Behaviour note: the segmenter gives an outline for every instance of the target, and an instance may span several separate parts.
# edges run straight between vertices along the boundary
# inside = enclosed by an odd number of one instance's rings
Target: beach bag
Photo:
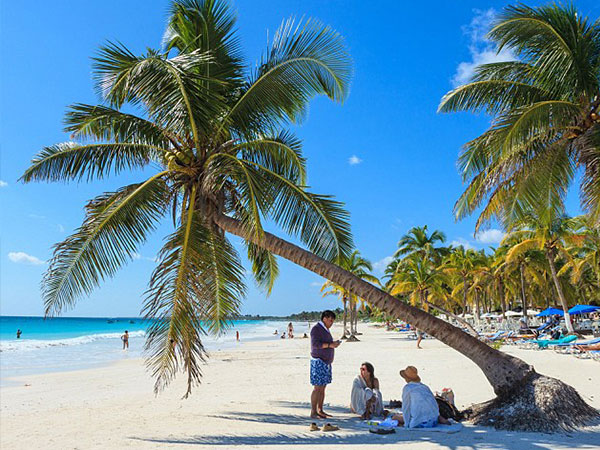
[[[443,417],[447,419],[453,419],[457,421],[463,420],[462,414],[458,411],[456,407],[442,397],[436,394],[435,399],[438,405],[439,410],[439,414]]]

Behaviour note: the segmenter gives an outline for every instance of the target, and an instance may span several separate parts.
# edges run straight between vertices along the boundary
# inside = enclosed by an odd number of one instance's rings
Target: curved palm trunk
[[[546,250],[546,255],[551,271],[552,276],[557,293],[563,308],[565,321],[566,326],[569,333],[574,333],[574,329],[571,321],[567,303],[563,293],[562,288],[558,279],[555,265],[551,254],[549,250]]]
[[[467,310],[467,292],[468,288],[466,275],[463,275],[463,317],[465,317]]]
[[[506,320],[506,304],[504,290],[504,285],[501,279],[499,281],[499,291],[500,301],[502,312],[503,321],[504,320]]]
[[[219,214],[212,218],[218,227],[254,243],[269,251],[332,281],[394,317],[405,320],[463,354],[480,367],[496,393],[497,398],[473,407],[472,421],[477,424],[491,425],[501,429],[554,432],[558,429],[571,429],[597,420],[599,413],[586,403],[573,388],[556,379],[537,374],[532,366],[517,358],[496,350],[452,325],[405,303],[339,267],[295,245],[266,232],[260,240],[247,232],[238,220]]]
[[[520,267],[520,279],[521,283],[522,305],[522,316],[526,318],[527,320],[527,304],[525,286],[524,270],[523,263],[521,263],[519,267]]]
[[[330,280],[393,316],[410,323],[466,356],[481,368],[497,395],[502,396],[508,395],[535,372],[532,366],[519,359],[494,349],[456,327],[419,309],[403,303],[394,297],[335,265],[293,244],[266,232],[260,241],[245,230],[239,221],[224,215],[215,215],[214,222],[225,231],[253,242],[269,251]]]

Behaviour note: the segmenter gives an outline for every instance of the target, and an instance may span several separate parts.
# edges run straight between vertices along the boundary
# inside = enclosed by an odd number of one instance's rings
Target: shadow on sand
[[[332,405],[327,409],[338,416],[321,422],[327,422],[338,425],[342,430],[333,433],[309,432],[308,427],[311,421],[305,412],[310,409],[310,404],[302,402],[271,402],[274,405],[291,409],[290,414],[234,412],[227,414],[204,416],[225,421],[243,421],[275,425],[284,430],[286,426],[295,426],[288,432],[268,432],[249,435],[238,435],[228,434],[185,436],[168,438],[131,436],[130,439],[156,443],[214,446],[303,445],[341,445],[345,444],[362,445],[379,445],[408,443],[435,444],[448,449],[489,448],[500,449],[597,448],[600,441],[600,429],[596,428],[565,434],[518,433],[494,430],[490,428],[466,425],[460,432],[453,434],[437,433],[414,430],[410,431],[398,428],[395,434],[387,435],[377,435],[370,433],[358,418],[349,414],[347,408]],[[306,424],[307,432],[297,432],[297,426]],[[222,430],[232,429],[231,423],[224,424]],[[302,410],[302,414],[297,413],[298,408]]]

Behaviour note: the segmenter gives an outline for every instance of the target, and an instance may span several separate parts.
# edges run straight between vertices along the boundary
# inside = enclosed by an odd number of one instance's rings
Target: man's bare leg
[[[319,402],[319,400],[321,397],[321,391],[323,387],[319,386],[314,386],[313,390],[311,394],[311,413],[310,417],[315,419],[322,418],[318,413],[317,410]]]
[[[323,407],[325,395],[325,390],[326,386],[322,386],[322,389],[317,406],[317,413],[320,417],[325,418],[332,417],[331,415],[324,412]]]

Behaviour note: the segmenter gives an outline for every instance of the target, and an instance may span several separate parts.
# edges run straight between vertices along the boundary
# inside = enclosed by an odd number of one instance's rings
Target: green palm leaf
[[[167,186],[162,177],[165,173],[159,173],[145,182],[128,186],[114,193],[105,194],[89,205],[87,215],[82,226],[72,235],[55,247],[54,255],[43,280],[43,293],[46,315],[55,315],[65,308],[73,305],[77,298],[84,294],[89,294],[104,278],[113,276],[122,265],[132,258],[139,244],[145,241],[148,232],[154,229],[159,218],[163,215],[166,205],[165,198],[168,194]]]

